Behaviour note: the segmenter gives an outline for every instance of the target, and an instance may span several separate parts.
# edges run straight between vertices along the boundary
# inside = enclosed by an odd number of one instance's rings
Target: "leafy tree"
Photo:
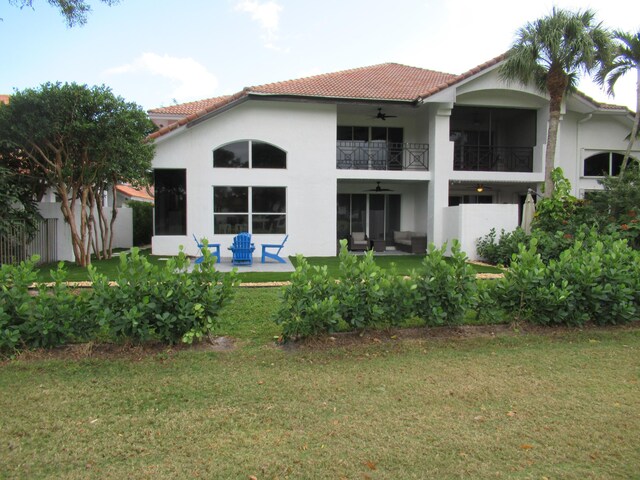
[[[595,13],[590,10],[573,12],[554,8],[551,14],[527,24],[518,31],[516,39],[509,50],[505,61],[500,68],[500,76],[507,81],[516,81],[526,85],[533,83],[540,91],[548,94],[550,98],[547,144],[545,158],[545,196],[550,196],[554,187],[551,175],[554,165],[558,129],[562,104],[565,94],[574,88],[581,73],[590,73],[603,65],[611,55],[612,43],[609,31],[600,24],[595,22]]]
[[[636,109],[633,126],[629,138],[629,142],[623,160],[620,173],[621,178],[624,175],[633,145],[638,136],[640,121],[640,31],[634,34],[618,30],[614,32],[614,38],[617,42],[614,59],[607,63],[598,73],[596,77],[597,81],[602,85],[606,82],[609,94],[613,95],[614,87],[618,79],[630,71],[634,70],[637,72],[636,95]]]
[[[84,25],[87,20],[87,15],[91,10],[90,5],[84,0],[47,0],[50,5],[58,8],[65,19],[65,20],[69,28],[77,25]],[[33,9],[33,0],[9,0],[9,4],[16,6],[20,8],[28,7]],[[100,0],[101,2],[110,6],[119,3],[120,0]]]
[[[633,161],[628,167],[624,176],[607,176],[598,182],[604,187],[602,191],[594,192],[590,198],[590,205],[595,214],[595,218],[600,218],[601,223],[607,225],[609,231],[614,232],[627,239],[633,248],[640,249],[640,163]]]
[[[153,146],[143,140],[155,128],[141,107],[114,95],[109,88],[72,84],[48,83],[36,88],[14,93],[9,105],[0,105],[0,142],[12,148],[14,157],[23,159],[24,169],[54,191],[60,200],[62,213],[70,229],[74,254],[78,265],[89,265],[91,249],[99,257],[110,257],[113,238],[113,226],[117,212],[114,204],[108,218],[103,200],[109,190],[115,199],[115,184],[126,182],[136,185],[144,182],[153,156]]]
[[[13,171],[7,167],[7,161],[1,153],[0,154],[0,194],[0,235],[5,235],[9,233],[16,227],[21,227],[25,228],[27,235],[31,236],[36,232],[37,222],[40,217],[37,207],[35,196],[27,174]]]

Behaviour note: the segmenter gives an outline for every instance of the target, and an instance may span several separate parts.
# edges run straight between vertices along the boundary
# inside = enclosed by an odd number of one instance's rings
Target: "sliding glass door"
[[[392,239],[392,231],[400,229],[400,202],[401,196],[397,194],[338,194],[337,203],[337,231],[338,239],[348,238],[352,232],[365,232],[370,239],[381,240]]]

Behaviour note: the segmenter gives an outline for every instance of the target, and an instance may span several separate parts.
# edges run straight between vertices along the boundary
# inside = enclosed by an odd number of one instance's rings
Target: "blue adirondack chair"
[[[251,234],[243,231],[234,237],[232,246],[228,248],[233,252],[232,261],[232,265],[252,265],[253,259],[253,254],[255,247],[253,243],[251,243]]]
[[[220,257],[221,259],[220,250],[220,243],[209,243],[205,245],[201,243],[193,233],[193,237],[198,247],[202,251],[204,247],[212,250],[212,255],[216,256],[216,263],[220,263]],[[195,263],[198,264],[204,260],[204,256],[200,256],[200,257],[196,259]]]
[[[287,234],[281,244],[262,244],[262,250],[261,263],[265,263],[265,258],[270,258],[275,260],[281,263],[285,263],[285,260],[279,256],[280,252],[288,238],[288,234]],[[278,249],[274,252],[269,252],[268,249]]]

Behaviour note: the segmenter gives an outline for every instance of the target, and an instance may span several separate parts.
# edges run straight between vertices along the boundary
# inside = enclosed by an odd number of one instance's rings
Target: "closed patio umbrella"
[[[532,196],[529,192],[526,197],[525,202],[523,208],[522,216],[521,227],[527,235],[531,233],[531,225],[535,212],[535,204]]]

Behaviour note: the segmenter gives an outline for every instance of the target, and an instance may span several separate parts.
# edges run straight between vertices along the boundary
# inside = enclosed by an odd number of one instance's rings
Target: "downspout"
[[[575,179],[574,183],[576,191],[576,197],[579,198],[579,181],[583,171],[584,167],[584,162],[581,158],[580,140],[581,134],[581,125],[586,123],[592,119],[594,113],[590,113],[585,117],[578,121],[576,139],[576,160],[577,166]]]

